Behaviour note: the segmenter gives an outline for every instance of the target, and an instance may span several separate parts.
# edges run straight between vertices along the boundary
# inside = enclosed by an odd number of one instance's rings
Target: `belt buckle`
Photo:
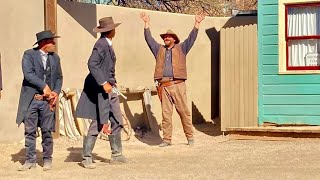
[[[173,81],[175,79],[172,77],[163,77],[160,81],[160,83],[164,83]]]

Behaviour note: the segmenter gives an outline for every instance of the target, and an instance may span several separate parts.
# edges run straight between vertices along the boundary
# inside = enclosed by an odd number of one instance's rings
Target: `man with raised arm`
[[[172,138],[172,121],[173,105],[174,105],[180,117],[187,140],[189,146],[194,144],[193,129],[190,110],[189,110],[187,101],[185,80],[187,80],[186,56],[192,47],[197,37],[198,31],[200,24],[205,19],[205,14],[202,13],[195,16],[195,23],[193,28],[187,39],[181,43],[179,38],[172,30],[168,30],[167,32],[160,35],[164,42],[164,45],[160,44],[152,37],[149,25],[150,19],[144,12],[139,15],[144,22],[144,33],[145,39],[149,47],[155,58],[156,62],[154,75],[154,79],[158,85],[157,87],[158,91],[158,95],[161,102],[163,121],[162,119],[163,141],[159,146],[162,147],[170,146]]]

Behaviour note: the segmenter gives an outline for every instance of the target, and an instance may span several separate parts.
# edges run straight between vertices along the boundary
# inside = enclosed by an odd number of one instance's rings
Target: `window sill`
[[[279,74],[320,74],[320,70],[288,70],[286,71],[279,71]]]

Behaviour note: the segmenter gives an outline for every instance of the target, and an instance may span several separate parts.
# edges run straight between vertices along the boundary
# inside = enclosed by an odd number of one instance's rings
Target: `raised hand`
[[[200,23],[205,19],[206,14],[203,12],[200,13],[195,16],[195,22]]]
[[[141,12],[140,15],[141,19],[146,23],[150,21],[149,14],[148,16],[145,12]]]

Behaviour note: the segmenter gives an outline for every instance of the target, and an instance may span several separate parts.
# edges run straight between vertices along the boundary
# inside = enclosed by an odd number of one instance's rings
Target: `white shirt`
[[[106,38],[107,41],[110,46],[112,46],[112,40],[111,40],[108,38]]]
[[[40,49],[42,61],[44,69],[46,69],[46,66],[47,62],[46,64],[48,57],[48,53],[46,53]]]

